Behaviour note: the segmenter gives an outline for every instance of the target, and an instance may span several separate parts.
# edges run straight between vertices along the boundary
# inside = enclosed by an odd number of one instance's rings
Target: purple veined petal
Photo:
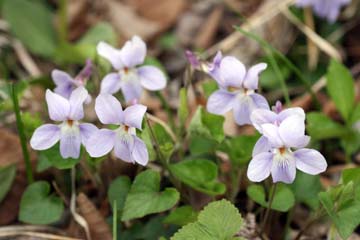
[[[327,167],[327,163],[326,160],[321,153],[315,150],[311,149],[303,148],[305,149],[300,149],[294,152],[294,156],[296,161],[296,167],[300,170],[304,172],[309,174],[314,175],[321,173],[325,171]]]
[[[272,148],[269,142],[266,137],[263,136],[262,135],[256,143],[253,149],[252,155],[253,157],[261,153],[266,152],[271,152]]]
[[[149,160],[149,157],[146,145],[145,144],[141,139],[135,136],[134,137],[134,144],[131,153],[132,159],[139,164],[145,167]]]
[[[139,104],[135,104],[126,108],[124,111],[124,121],[123,121],[127,126],[134,127],[140,129],[141,129],[141,126],[144,115],[147,109],[147,107],[143,105]]]
[[[95,111],[101,123],[106,124],[118,124],[123,123],[123,112],[122,107],[119,101],[113,96],[109,94],[101,94],[96,98],[95,103]]]
[[[100,42],[97,46],[97,50],[98,54],[108,60],[112,65],[115,69],[119,70],[123,68],[123,64],[121,60],[120,51],[121,50],[116,49],[110,45],[105,42]]]
[[[269,109],[268,103],[267,102],[265,98],[258,94],[254,93],[253,94],[247,95],[243,94],[241,95],[237,95],[237,99],[235,100],[234,101],[233,105],[235,122],[240,125],[249,124],[251,124],[251,120],[250,117],[253,111],[260,108],[265,109]]]
[[[277,148],[283,147],[284,145],[279,133],[279,127],[273,124],[267,123],[266,124],[262,124],[263,135],[266,137],[272,147]]]
[[[81,140],[81,136],[79,126],[75,124],[71,125],[71,126],[67,124],[63,124],[61,127],[60,134],[60,153],[63,158],[79,158],[80,154]]]
[[[67,99],[69,99],[70,96],[72,92],[75,87],[73,84],[69,83],[68,84],[60,85],[54,88],[54,91],[55,93],[60,95]]]
[[[109,73],[111,74],[107,74],[103,79],[101,83],[100,92],[101,93],[113,94],[119,91],[121,87],[121,78],[120,74],[116,73]]]
[[[269,110],[265,109],[256,109],[251,113],[250,118],[250,119],[254,127],[261,133],[262,133],[262,130],[261,125],[266,123],[270,123],[274,124],[276,122],[277,118],[277,114]]]
[[[266,99],[261,95],[256,93],[253,93],[248,95],[252,100],[253,102],[253,109],[265,109],[270,110],[269,104],[268,103]]]
[[[77,88],[71,93],[69,100],[70,108],[69,118],[73,120],[79,120],[83,118],[84,116],[83,105],[86,100],[88,96],[88,91],[83,87],[81,86]]]
[[[236,87],[240,88],[242,86],[244,77],[245,77],[246,71],[245,67],[239,60],[234,57],[230,56],[225,56],[222,60],[220,64],[220,75],[223,81],[223,86],[227,87],[231,86],[232,87]]]
[[[50,124],[44,124],[36,129],[33,134],[31,138],[30,143],[31,147],[36,150],[44,150],[49,148],[56,144],[59,141],[60,137],[60,129],[58,125]]]
[[[56,69],[55,69],[51,72],[51,76],[54,82],[57,86],[66,85],[72,84],[71,85],[75,84],[75,82],[73,78],[67,73],[63,71]]]
[[[308,143],[310,139],[309,137],[305,135],[305,123],[303,118],[297,115],[293,115],[288,117],[283,121],[282,122],[279,127],[279,134],[285,145],[285,146],[290,147],[300,148],[307,144],[309,144]]]
[[[303,109],[299,107],[295,107],[291,108],[288,108],[281,111],[278,115],[277,119],[279,123],[280,123],[288,117],[294,115],[296,115],[304,119],[303,121],[305,121],[305,113]]]
[[[121,50],[120,54],[122,62],[123,62],[126,67],[131,68],[137,65],[139,65],[143,63],[145,58],[146,52],[146,45],[144,41],[139,37],[137,36],[133,36],[132,39],[127,41]]]
[[[82,143],[86,148],[88,141],[92,135],[98,131],[98,129],[94,124],[86,123],[82,123],[78,125],[80,126],[79,127],[81,136],[81,141]]]
[[[91,135],[91,137],[87,140],[86,149],[90,156],[93,157],[101,157],[105,155],[111,151],[114,147],[116,137],[116,133],[114,131],[107,129],[100,129]]]
[[[287,155],[277,156],[282,159],[277,159],[276,155],[275,157],[274,155],[273,162],[271,169],[271,173],[272,177],[274,183],[279,182],[283,182],[288,184],[292,183],[295,179],[296,175],[296,168],[295,159],[293,155],[291,154],[285,154]]]
[[[142,92],[143,90],[141,85],[140,82],[135,79],[131,79],[130,81],[124,81],[122,84],[121,89],[126,102],[129,103],[130,103],[135,100],[139,100],[141,98]],[[134,81],[131,81],[132,80]]]
[[[258,154],[253,157],[248,166],[247,173],[247,175],[250,181],[255,182],[260,182],[269,177],[271,170],[273,159],[273,154],[268,152],[265,152]]]
[[[210,76],[218,83],[218,85],[224,88],[226,88],[222,79],[220,75],[220,64],[222,60],[222,55],[221,51],[218,51],[216,55],[213,60],[213,62],[208,64],[207,67],[208,67],[207,71]]]
[[[254,90],[258,89],[259,74],[267,68],[267,64],[265,63],[260,63],[251,67],[247,72],[244,79],[243,84],[245,88]]]
[[[214,114],[223,115],[227,112],[231,110],[233,107],[233,102],[236,101],[236,96],[235,94],[222,89],[220,89],[211,94],[207,102],[207,111]]]
[[[62,121],[66,120],[69,115],[70,111],[70,105],[68,100],[61,96],[52,92],[48,89],[46,91],[46,101],[48,106],[49,118],[55,121]]]
[[[133,147],[133,139],[132,135],[131,138],[125,138],[117,137],[115,142],[114,151],[115,156],[125,162],[131,163],[135,163],[131,156],[131,150]]]
[[[149,90],[156,91],[165,88],[166,84],[166,78],[164,74],[161,70],[156,67],[152,66],[142,66],[137,69],[137,73],[140,78],[141,85],[145,88]]]

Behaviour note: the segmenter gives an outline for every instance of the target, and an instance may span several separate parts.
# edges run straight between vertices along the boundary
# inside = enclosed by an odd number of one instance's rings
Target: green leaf
[[[53,195],[49,195],[50,191],[50,186],[47,182],[43,181],[39,181],[32,184],[28,186],[25,192],[23,193],[20,204],[20,208],[19,219],[23,222],[34,224],[48,224],[53,223],[59,220],[62,215],[64,208],[63,204],[60,198]]]
[[[180,126],[184,127],[186,123],[187,118],[189,114],[187,99],[187,92],[186,88],[182,88],[180,89],[179,98],[180,99],[179,101],[178,116],[179,116]]]
[[[236,207],[232,205],[229,201],[225,200],[221,200],[219,201],[213,202],[206,206],[203,211],[201,211],[196,222],[188,224],[181,228],[170,240],[188,240],[192,239],[201,240],[229,240],[233,239],[234,235],[238,233],[243,223],[243,220]]]
[[[352,76],[349,70],[343,65],[335,60],[332,60],[328,69],[327,76],[326,74],[327,82],[327,90],[328,92],[345,121],[349,120],[349,118],[354,108],[355,94],[354,81]]]
[[[209,81],[205,81],[202,85],[203,90],[206,98],[207,98],[214,92],[218,89],[218,85],[217,85],[216,81],[211,80]]]
[[[352,128],[352,125],[359,121],[360,121],[360,104],[357,104],[353,112],[352,113],[349,123],[349,124]]]
[[[348,134],[348,130],[343,126],[342,125],[337,123],[332,120],[327,116],[322,113],[318,112],[312,112],[307,114],[307,130],[309,134],[312,138],[320,140],[325,139],[341,137],[347,134]]]
[[[135,179],[126,198],[122,219],[124,221],[136,218],[140,218],[144,216],[149,214],[162,212],[167,210],[171,208],[178,202],[179,198],[179,194],[177,190],[173,188],[167,188],[163,191],[159,193],[160,187],[160,173],[150,170],[146,170],[138,175]]]
[[[294,193],[297,202],[301,202],[306,204],[313,209],[317,209],[319,205],[318,193],[321,191],[322,187],[321,188],[320,177],[317,175],[311,175],[298,171],[296,175],[296,178],[294,182],[290,186]]]
[[[5,167],[0,168],[0,204],[2,200],[3,200],[10,189],[11,186],[15,178],[16,172],[16,166],[14,165],[10,165]]]
[[[176,225],[181,226],[185,225],[189,223],[195,222],[197,219],[198,214],[194,210],[191,206],[181,206],[183,207],[179,207],[174,210],[165,218],[163,222],[167,224],[172,224]]]
[[[330,189],[326,192],[319,193],[319,197],[320,201],[333,222],[338,231],[340,235],[343,239],[347,239],[351,235],[355,229],[360,223],[360,201],[354,197],[354,183],[351,181],[345,185],[341,185]]]
[[[282,184],[278,183],[275,194],[272,204],[271,208],[278,211],[283,212],[287,212],[295,203],[295,198],[293,192],[284,184]],[[269,202],[265,199],[267,199],[265,193],[264,187],[261,185],[252,185],[247,188],[247,195],[254,201],[260,205],[266,208],[269,206]]]
[[[85,34],[77,43],[80,44],[90,44],[94,45],[94,47],[101,41],[105,41],[109,43],[110,44],[115,44],[116,42],[116,34],[113,29],[112,25],[106,22],[98,22],[98,23],[88,30]]]
[[[121,216],[125,203],[126,198],[131,186],[131,182],[128,176],[121,176],[112,181],[108,190],[108,196],[109,202],[111,205],[113,210],[114,208],[114,203],[116,200],[116,209],[119,213],[118,212],[118,216]]]
[[[189,127],[189,131],[191,135],[200,136],[207,138],[211,140],[215,140],[219,143],[223,141],[224,137],[223,125],[224,121],[224,117],[222,116],[215,115],[211,114],[206,111],[200,106],[197,110],[192,119]]]
[[[79,44],[61,43],[55,50],[55,61],[60,64],[84,64],[84,62],[88,59],[90,59],[95,60],[96,56],[96,46],[92,44]]]
[[[218,169],[216,164],[208,160],[198,159],[200,160],[185,160],[175,164],[170,165],[170,170],[173,175],[180,180],[191,187],[198,191],[205,193],[209,195],[216,195],[223,194],[226,189],[225,184],[218,182],[217,178],[218,174]]]
[[[53,56],[57,44],[56,41],[56,35],[52,24],[53,22],[53,16],[50,10],[39,1],[19,0],[5,0],[2,11],[3,18],[9,23],[11,30],[17,38],[19,38],[30,51],[36,54],[38,54],[44,57],[49,57]]]
[[[346,169],[342,171],[342,180],[343,184],[348,184],[349,182],[353,182],[354,185],[355,197],[358,200],[360,200],[360,167],[358,167],[356,168]]]
[[[273,89],[278,88],[280,83],[278,78],[277,75],[276,71],[270,61],[266,59],[265,61],[268,65],[268,67],[261,73],[260,78],[260,85],[265,88]],[[281,63],[279,57],[275,58],[275,59],[278,64],[279,68],[280,71],[285,80],[288,79],[291,73],[291,69],[285,64]]]
[[[39,153],[39,157],[38,157],[40,162],[44,162],[42,166],[41,170],[45,170],[48,166],[48,163],[52,164],[50,165],[61,170],[65,169],[69,169],[76,165],[80,160],[80,158],[77,159],[69,158],[64,159],[60,154],[59,144],[56,144],[55,146],[47,150],[41,151]]]
[[[201,136],[191,136],[189,145],[189,149],[192,156],[198,156],[203,155],[207,153],[214,153],[218,145],[218,142],[215,140],[205,138]]]

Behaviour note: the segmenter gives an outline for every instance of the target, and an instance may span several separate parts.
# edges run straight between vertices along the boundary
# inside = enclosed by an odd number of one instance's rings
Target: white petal
[[[31,139],[30,142],[31,147],[36,150],[44,150],[49,148],[56,144],[59,141],[60,137],[60,130],[59,126],[52,124],[44,124],[35,130]]]
[[[279,131],[279,133],[286,147],[303,147],[305,143],[306,144],[308,143],[309,139],[305,134],[305,123],[303,118],[297,115],[293,115],[288,117],[280,124]]]
[[[294,152],[294,154],[296,161],[296,167],[300,170],[306,173],[313,175],[315,175],[325,171],[327,167],[327,163],[326,160],[321,153],[315,150],[311,149],[308,149],[304,148],[306,149],[301,149]]]
[[[262,124],[262,128],[263,134],[268,140],[271,146],[275,148],[283,147],[284,145],[284,144],[279,134],[279,129],[276,125],[267,123],[266,124]]]
[[[120,51],[120,50],[114,48],[110,45],[104,42],[100,42],[97,46],[97,50],[98,54],[106,59],[111,63],[114,68],[118,70],[122,68],[123,68],[123,64],[121,60]]]
[[[262,133],[262,129],[261,125],[266,123],[270,123],[274,124],[277,118],[277,117],[276,113],[266,109],[254,109],[256,110],[252,111],[250,118],[253,125],[260,133]]]
[[[52,92],[48,89],[47,91],[46,89],[46,100],[48,107],[49,115],[50,119],[54,120],[55,121],[62,121],[66,120],[69,115],[70,111],[70,105],[68,100],[61,96]]]
[[[230,56],[228,56],[223,58],[220,64],[220,75],[224,82],[224,86],[241,87],[246,72],[245,67],[241,62],[234,57]]]
[[[95,105],[95,110],[98,117],[101,123],[106,124],[119,124],[123,122],[123,111],[120,102],[113,96],[109,94],[101,94],[96,98]]]
[[[207,102],[207,111],[214,114],[223,115],[227,112],[231,110],[233,107],[233,103],[235,99],[236,101],[236,97],[237,96],[232,93],[225,91],[227,90],[220,89],[211,94]]]
[[[144,115],[147,109],[147,107],[143,105],[139,104],[135,104],[126,108],[124,111],[124,122],[127,126],[134,127],[140,129],[141,129],[141,126]]]
[[[252,155],[254,158],[254,156],[263,152],[269,152],[273,149],[272,148],[269,142],[266,137],[263,136],[262,135],[256,143],[253,149]]]
[[[142,66],[137,69],[137,72],[140,78],[140,81],[143,87],[149,90],[156,91],[165,88],[166,84],[166,78],[164,74],[161,70],[156,67],[152,66]]]
[[[70,111],[69,118],[73,120],[79,120],[83,118],[84,116],[83,105],[86,100],[88,96],[88,91],[83,87],[81,86],[77,88],[71,93],[69,101],[70,105]]]
[[[254,90],[258,89],[259,74],[267,68],[267,64],[265,63],[260,63],[253,66],[247,71],[243,84],[245,88]]]
[[[264,152],[264,153],[257,154],[257,155],[253,157],[249,164],[247,172],[247,175],[250,181],[255,182],[260,182],[267,178],[270,174],[272,163],[273,154],[268,152]]]
[[[143,40],[139,37],[138,36],[134,36],[131,40],[127,41],[121,50],[120,55],[121,55],[121,59],[125,66],[129,68],[142,64],[144,61],[146,53],[146,45]]]
[[[91,157],[100,157],[105,155],[110,152],[113,148],[114,147],[116,134],[114,131],[106,129],[100,129],[100,130],[94,133],[88,140],[86,147],[87,152],[88,152]]]
[[[118,137],[116,140],[114,148],[114,152],[115,156],[123,161],[131,163],[135,163],[131,156],[131,150],[133,146],[133,139],[122,138]]]
[[[131,154],[133,160],[141,165],[145,166],[148,162],[149,161],[149,157],[146,145],[145,144],[141,139],[135,136],[134,137],[134,145]]]
[[[282,110],[278,115],[277,119],[280,123],[288,117],[294,115],[296,115],[304,119],[305,122],[305,113],[303,109],[299,107],[293,107],[295,108],[290,108]]]
[[[68,157],[75,158],[79,158],[80,155],[81,139],[80,131],[79,126],[75,125],[71,125],[73,126],[64,125],[61,127],[60,144],[60,152],[63,158],[70,158]]]
[[[98,131],[98,129],[95,125],[88,123],[82,123],[79,125],[81,136],[81,140],[83,145],[86,146],[88,141],[92,135]]]
[[[276,157],[274,157],[272,166],[271,171],[272,178],[274,183],[277,182],[283,182],[288,184],[292,183],[295,179],[296,175],[296,168],[294,156],[291,154],[285,154],[281,157],[286,158],[286,160],[276,160]]]
[[[105,76],[101,82],[101,88],[100,93],[114,94],[115,93],[119,91],[121,87],[121,79],[120,74],[116,73],[110,73]]]

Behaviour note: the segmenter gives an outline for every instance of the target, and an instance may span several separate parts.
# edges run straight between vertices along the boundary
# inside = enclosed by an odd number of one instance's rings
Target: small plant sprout
[[[301,7],[312,7],[314,11],[318,16],[327,19],[330,23],[335,22],[338,17],[340,13],[341,8],[351,2],[351,0],[297,0],[296,4]]]
[[[265,109],[269,109],[268,103],[264,97],[254,91],[258,89],[259,74],[268,66],[264,63],[260,63],[251,67],[247,72],[245,66],[238,60],[235,57],[227,56],[221,59],[221,55],[218,53],[213,62],[208,70],[209,74],[215,79],[220,89],[214,92],[209,98],[207,104],[207,110],[211,113],[220,115],[224,115],[228,111],[233,110],[236,123],[240,125],[251,124],[250,115],[253,110],[260,108]]]
[[[274,113],[270,111],[255,110],[251,117],[254,122],[254,125],[259,131],[266,138],[267,144],[254,151],[253,157],[249,164],[247,174],[249,179],[254,182],[260,182],[267,178],[271,172],[273,182],[293,183],[296,175],[296,168],[308,174],[315,175],[325,171],[327,167],[327,163],[324,157],[317,151],[312,149],[304,148],[309,142],[310,137],[305,135],[305,114],[298,108],[291,108],[280,112]],[[276,111],[282,108],[277,104]],[[294,148],[298,150],[293,151]]]
[[[123,110],[119,101],[112,95],[103,93],[96,98],[95,107],[96,113],[101,123],[106,124],[112,124],[120,126],[115,130],[101,129],[92,135],[89,140],[89,144],[87,146],[88,153],[93,157],[100,157],[105,155],[113,149],[116,157],[126,162],[137,163],[145,166],[147,163],[149,158],[147,149],[145,144],[141,139],[136,136],[136,128],[140,130],[143,118],[147,108],[143,105],[137,104],[130,106]]]
[[[54,69],[51,74],[53,80],[56,86],[54,90],[54,92],[68,99],[70,96],[73,90],[81,86],[85,87],[88,80],[92,72],[92,63],[90,59],[88,59],[85,66],[84,67],[75,78],[71,77],[68,73],[65,72],[57,69]],[[87,100],[86,98],[86,103],[89,103],[91,101],[91,97],[89,94]]]
[[[106,93],[113,94],[117,92],[121,89],[126,102],[130,102],[135,99],[140,99],[143,88],[153,91],[162,90],[166,85],[166,78],[162,71],[158,68],[153,66],[144,66],[136,67],[139,65],[143,64],[146,54],[146,45],[138,36],[134,36],[132,39],[126,42],[122,49],[116,49],[104,42],[100,42],[97,47],[98,54],[108,60],[117,71],[116,73],[111,73],[105,76],[101,84],[101,93]]]
[[[85,147],[88,139],[97,129],[93,124],[78,122],[84,117],[83,104],[88,96],[87,90],[83,87],[78,87],[73,91],[68,99],[65,98],[49,90],[46,91],[46,100],[48,107],[50,120],[63,122],[59,124],[45,124],[36,129],[30,141],[31,147],[36,150],[44,150],[49,148],[56,144],[60,139],[60,153],[63,158],[78,158],[80,155],[80,147],[82,143]]]

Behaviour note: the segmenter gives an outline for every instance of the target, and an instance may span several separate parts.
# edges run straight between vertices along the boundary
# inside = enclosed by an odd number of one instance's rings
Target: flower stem
[[[175,122],[173,116],[172,112],[171,114],[171,109],[168,103],[168,102],[160,91],[158,91],[157,90],[156,95],[159,99],[165,110],[166,111],[169,122],[169,124],[173,131],[176,127]]]
[[[68,32],[67,12],[67,10],[68,0],[60,0],[59,3],[59,8],[58,12],[59,16],[59,33],[60,41],[64,43],[66,43],[67,42]]]
[[[28,183],[30,184],[34,181],[33,176],[32,169],[30,161],[29,153],[27,148],[27,144],[26,137],[24,132],[24,128],[20,112],[19,104],[18,100],[16,84],[12,83],[10,83],[9,88],[13,103],[15,113],[16,117],[16,122],[19,136],[23,154],[26,170],[26,174]]]
[[[113,230],[112,228],[113,232],[113,240],[117,240],[117,203],[116,199],[113,203]]]
[[[266,210],[263,222],[262,222],[260,234],[262,235],[264,233],[270,213],[272,204],[274,199],[275,194],[277,185],[277,183],[273,184],[270,190],[269,195],[270,193],[269,204]]]

